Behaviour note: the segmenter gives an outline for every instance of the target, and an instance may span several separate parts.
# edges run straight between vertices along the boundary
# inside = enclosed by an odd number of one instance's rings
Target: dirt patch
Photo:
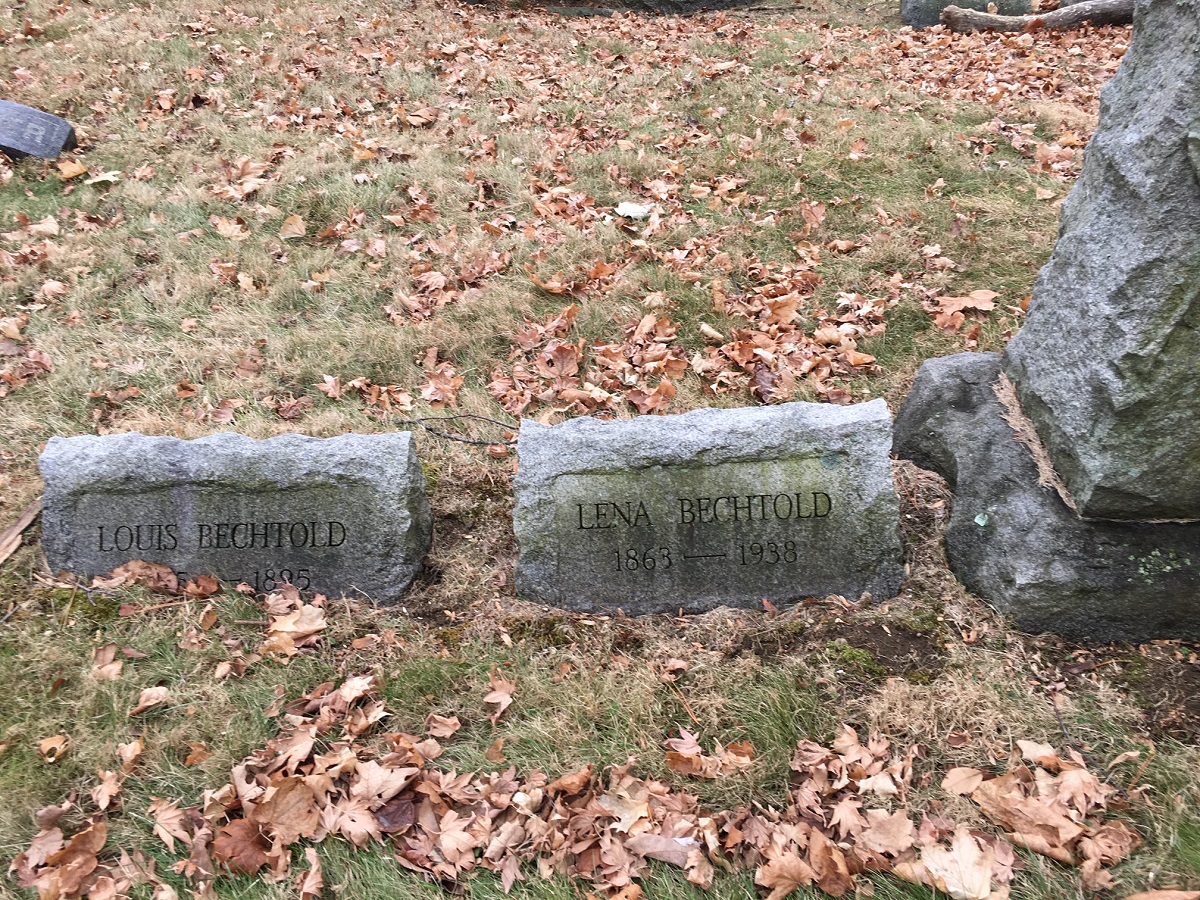
[[[1103,680],[1125,691],[1142,711],[1144,727],[1153,739],[1169,737],[1185,743],[1200,744],[1200,648],[1180,641],[1158,641],[1141,645],[1063,646],[1059,668],[1064,681],[1078,685],[1096,683]]]
[[[862,622],[819,627],[810,634],[810,648],[824,652],[859,674],[880,678],[897,676],[924,681],[932,680],[944,666],[943,649],[931,636],[912,632],[895,624]]]

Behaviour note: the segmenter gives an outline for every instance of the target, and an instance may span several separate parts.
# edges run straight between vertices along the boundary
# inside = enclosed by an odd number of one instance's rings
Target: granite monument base
[[[1028,447],[1020,442],[995,391],[1001,374],[999,354],[965,353],[925,362],[896,420],[894,453],[946,478],[954,493],[953,510],[944,540],[949,565],[964,586],[1030,631],[1052,631],[1069,637],[1114,640],[1200,637],[1200,524],[1144,523],[1083,520],[1064,502],[1054,488],[1039,484],[1039,470]]]

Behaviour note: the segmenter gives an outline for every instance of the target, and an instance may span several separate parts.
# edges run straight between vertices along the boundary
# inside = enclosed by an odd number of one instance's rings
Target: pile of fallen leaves
[[[0,318],[0,399],[4,398],[12,391],[24,386],[29,380],[45,373],[53,371],[53,363],[46,353],[25,343],[18,343],[23,340],[22,331],[30,321],[27,313],[22,313],[16,316]]]
[[[713,283],[714,305],[725,314],[750,320],[751,327],[736,330],[731,341],[712,328],[703,325],[701,330],[712,344],[704,356],[696,355],[691,366],[718,393],[746,386],[760,402],[780,402],[792,398],[800,378],[807,378],[814,391],[840,403],[850,400],[846,392],[827,383],[831,377],[863,372],[879,373],[873,356],[857,350],[857,340],[885,332],[884,313],[890,302],[887,298],[869,298],[857,293],[839,293],[837,310],[831,313],[823,309],[801,308],[821,279],[812,269],[820,255],[810,245],[805,255],[810,262],[782,266],[753,259],[746,268],[751,283],[738,293],[730,296],[717,281]],[[816,326],[807,329],[801,326],[801,315],[812,318]]]
[[[526,322],[523,330],[513,335],[512,368],[494,370],[488,392],[513,415],[521,415],[536,404],[554,404],[557,412],[573,411],[587,413],[612,412],[624,399],[644,414],[665,412],[676,392],[673,381],[687,371],[688,363],[683,351],[674,343],[679,325],[651,313],[622,327],[623,339],[620,343],[595,343],[585,350],[584,340],[566,340],[579,308],[573,304],[541,322]]]
[[[1133,827],[1107,814],[1126,805],[1115,788],[1096,779],[1076,753],[1062,759],[1048,746],[1021,742],[1022,757],[1000,776],[967,766],[948,771],[941,785],[949,793],[969,796],[1005,833],[996,836],[908,806],[920,746],[897,748],[877,734],[864,743],[845,725],[829,747],[805,739],[796,746],[786,807],[757,804],[716,812],[703,810],[694,794],[634,773],[635,759],[598,773],[592,766],[552,779],[540,771],[462,774],[432,765],[462,725],[457,718],[430,714],[424,736],[384,730],[388,713],[373,674],[322,684],[288,704],[280,696],[266,714],[281,717],[278,735],[233,767],[229,782],[186,808],[176,799],[155,797],[148,811],[156,835],[171,852],[187,851],[172,867],[201,899],[215,897],[214,882],[222,871],[262,875],[275,882],[293,878],[302,898],[319,896],[323,879],[314,844],[336,837],[360,847],[384,842],[403,866],[442,884],[456,883],[479,869],[497,872],[505,891],[530,875],[579,877],[631,898],[653,859],[680,868],[697,886],[711,885],[716,868],[752,870],[770,900],[779,900],[801,886],[815,886],[835,898],[852,894],[866,873],[887,873],[944,891],[961,900],[1001,900],[1020,866],[1013,843],[1069,865],[1081,865],[1086,887],[1100,890],[1112,885],[1106,869],[1127,856],[1141,841]],[[121,783],[137,770],[141,739],[119,747],[120,772],[102,772],[88,808],[74,797],[36,814],[40,832],[10,866],[20,884],[48,898],[122,898],[139,882],[164,886],[155,896],[175,896],[142,853],[107,849],[107,817],[121,808]],[[756,765],[751,744],[742,740],[706,753],[695,735],[685,731],[666,741],[668,768],[687,777],[720,778]],[[268,641],[306,643],[320,627],[300,624],[310,612],[280,601]],[[517,684],[493,669],[487,702],[496,724],[514,701]],[[290,871],[293,847],[304,842],[309,868],[297,875]],[[86,815],[69,837],[59,822]],[[502,761],[502,741],[497,741],[488,758]],[[928,786],[932,772],[915,779]]]

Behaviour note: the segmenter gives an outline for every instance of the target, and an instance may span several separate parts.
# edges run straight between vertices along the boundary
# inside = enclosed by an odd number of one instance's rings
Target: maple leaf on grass
[[[191,837],[185,825],[186,817],[185,812],[178,807],[178,801],[169,801],[162,798],[154,797],[148,811],[154,821],[154,832],[163,842],[172,853],[175,849],[175,840],[178,839],[186,845],[190,845]]]
[[[128,711],[128,716],[133,717],[156,707],[166,702],[170,697],[170,689],[164,686],[154,686],[142,690],[139,696],[138,703]]]
[[[311,837],[317,833],[320,818],[315,796],[311,787],[301,776],[287,776],[274,783],[256,804],[248,818],[285,846],[291,845],[302,837]]]
[[[118,796],[121,790],[121,783],[117,774],[106,770],[98,773],[100,781],[91,791],[91,796],[98,809],[106,811]]]
[[[133,770],[143,750],[143,742],[141,736],[130,742],[118,744],[117,749],[117,754],[122,763],[122,772],[127,775]]]
[[[296,889],[299,894],[300,900],[320,900],[324,886],[323,874],[321,864],[315,848],[309,847],[305,849],[305,856],[309,864],[309,869],[298,876],[296,883]]]
[[[484,697],[484,702],[497,705],[490,718],[495,725],[513,701],[513,695],[517,686],[516,681],[509,681],[502,671],[493,664],[489,674],[489,682],[492,690]]]
[[[252,875],[268,863],[268,853],[270,846],[258,825],[245,819],[236,819],[217,828],[212,846],[212,857],[219,863],[226,866],[233,874]]]
[[[993,890],[992,881],[994,854],[990,846],[982,851],[968,828],[960,825],[955,831],[949,849],[939,844],[922,848],[919,862],[899,862],[894,871],[900,877],[913,883],[924,884],[946,893],[954,900],[997,900],[1008,895],[1007,886]]]
[[[969,795],[983,783],[983,771],[973,767],[957,767],[951,769],[942,780],[941,787],[948,792],[964,796]]]
[[[38,742],[38,753],[46,763],[53,764],[59,761],[70,749],[72,742],[70,737],[64,734],[44,738]]]
[[[840,848],[835,844],[818,828],[813,828],[809,833],[809,862],[813,871],[817,886],[826,893],[834,897],[841,897],[854,888],[855,882],[849,871],[845,856]]]
[[[755,876],[755,883],[770,890],[766,900],[781,900],[799,888],[813,884],[817,873],[794,852],[785,852],[768,861],[757,869]]]
[[[462,376],[458,375],[451,362],[436,362],[437,347],[427,350],[425,366],[427,377],[426,382],[420,386],[420,396],[434,408],[439,409],[456,404],[458,392],[464,382]]]
[[[115,568],[106,576],[93,579],[93,586],[108,588],[137,584],[157,593],[176,594],[179,589],[178,579],[174,571],[164,565],[138,560],[132,560]]]
[[[447,717],[440,716],[435,713],[430,713],[426,720],[427,731],[433,738],[448,738],[453,736],[462,726],[457,716]]]

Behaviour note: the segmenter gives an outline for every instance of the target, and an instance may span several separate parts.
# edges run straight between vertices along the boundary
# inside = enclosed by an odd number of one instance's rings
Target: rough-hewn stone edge
[[[349,434],[326,438],[287,434],[261,440],[228,431],[193,440],[128,433],[100,436],[52,437],[38,461],[44,483],[42,546],[48,564],[54,571],[74,571],[89,576],[103,573],[82,571],[74,556],[66,521],[77,498],[88,494],[127,493],[134,487],[153,490],[182,486],[232,486],[252,480],[278,491],[322,484],[357,483],[380,488],[379,512],[390,515],[397,524],[397,537],[385,562],[391,573],[362,591],[382,603],[396,602],[420,574],[432,540],[432,515],[427,496],[425,479],[411,433]],[[160,468],[145,465],[146,460],[158,454],[174,456]]]
[[[852,442],[866,428],[891,428],[891,416],[884,400],[880,399],[850,406],[797,402],[768,407],[695,410],[677,415],[605,421],[583,416],[551,427],[523,419],[518,436],[518,486],[536,469],[538,479],[597,471],[616,471],[660,465],[695,465],[700,452],[700,463],[740,462],[766,456],[799,456],[827,449],[831,440]],[[648,445],[643,436],[653,434],[653,443]],[[574,461],[582,456],[589,461],[582,465]]]

